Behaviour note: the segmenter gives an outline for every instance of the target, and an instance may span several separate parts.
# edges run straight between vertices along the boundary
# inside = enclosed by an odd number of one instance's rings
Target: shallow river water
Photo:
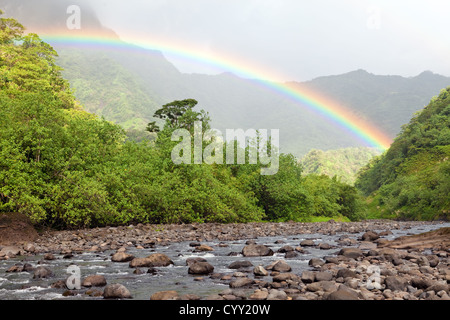
[[[284,259],[292,268],[292,273],[299,274],[305,270],[309,270],[308,262],[312,257],[322,258],[336,253],[341,247],[337,241],[344,233],[336,233],[335,235],[307,234],[284,237],[263,237],[255,239],[257,243],[267,245],[276,253],[272,256],[262,257],[244,257],[240,254],[247,240],[220,242],[201,242],[212,247],[215,251],[203,252],[194,252],[194,248],[190,246],[190,242],[173,243],[165,246],[156,246],[151,249],[144,249],[128,248],[127,252],[137,257],[145,257],[155,252],[166,254],[175,264],[170,266],[157,268],[155,273],[146,273],[148,268],[142,268],[144,274],[134,274],[128,263],[111,262],[111,256],[115,251],[93,252],[75,254],[72,258],[64,259],[62,255],[55,255],[56,259],[48,261],[43,259],[43,255],[17,257],[9,260],[0,261],[0,300],[45,299],[102,299],[102,297],[94,297],[84,294],[87,288],[83,288],[78,295],[66,297],[62,296],[65,289],[50,288],[51,284],[59,280],[65,281],[69,276],[68,267],[72,264],[78,266],[81,273],[81,279],[94,274],[104,275],[108,284],[121,283],[131,292],[133,299],[148,300],[152,294],[159,291],[174,290],[181,294],[195,294],[201,297],[219,293],[229,287],[228,282],[218,279],[213,279],[209,276],[203,276],[201,281],[197,276],[188,274],[186,259],[190,257],[203,257],[214,266],[214,272],[230,276],[238,270],[227,268],[232,262],[248,260],[255,266],[259,265],[266,266],[274,261]],[[294,258],[285,259],[285,254],[277,252],[282,246],[288,245],[296,248],[304,239],[312,239],[316,244],[327,243],[333,246],[339,246],[328,250],[323,250],[316,247],[304,247],[305,253],[300,253]],[[30,263],[33,267],[46,266],[54,273],[54,277],[47,279],[33,279],[33,272],[10,273],[6,271],[17,263]],[[407,229],[391,230],[393,234],[382,238],[390,240],[403,235],[420,233],[444,227],[450,227],[450,223],[439,223],[419,226]],[[350,238],[359,239],[362,233],[344,234]],[[262,280],[271,281],[271,276],[257,278]],[[253,278],[251,271],[248,275]]]

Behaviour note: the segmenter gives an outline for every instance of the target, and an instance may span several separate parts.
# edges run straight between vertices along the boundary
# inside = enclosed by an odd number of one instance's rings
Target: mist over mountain
[[[300,158],[312,149],[331,150],[342,148],[367,146],[364,142],[303,105],[280,93],[262,86],[258,83],[227,72],[218,75],[181,73],[160,51],[142,49],[125,43],[126,51],[96,48],[89,49],[49,42],[59,53],[58,63],[65,69],[63,73],[75,91],[75,95],[89,112],[95,113],[124,126],[128,130],[144,131],[146,123],[153,121],[152,115],[157,108],[171,101],[192,98],[199,101],[198,108],[209,112],[212,120],[211,125],[218,130],[233,129],[279,129],[281,152],[291,153]],[[320,77],[306,82],[297,82],[286,79],[288,85],[309,88],[346,107],[361,119],[370,122],[393,139],[399,133],[403,124],[407,123],[414,113],[420,110],[443,88],[450,85],[450,78],[426,71],[414,77],[405,77],[394,75],[376,75],[360,69],[343,74]],[[74,4],[82,6],[83,27],[80,31],[80,36],[93,31],[118,38],[112,31],[102,25],[88,1],[63,1],[0,0],[0,7],[7,15],[16,17],[31,31],[39,30],[43,26],[66,31],[67,7]]]

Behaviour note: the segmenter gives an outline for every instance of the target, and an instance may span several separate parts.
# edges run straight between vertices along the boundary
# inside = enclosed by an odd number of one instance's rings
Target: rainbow
[[[126,42],[114,37],[91,33],[80,33],[74,36],[67,33],[49,32],[40,32],[41,38],[52,45],[63,45],[94,48],[105,48],[115,50],[142,51],[148,54],[148,50],[156,50],[169,55],[214,67],[224,71],[230,72],[255,82],[266,88],[284,96],[313,112],[320,115],[328,121],[336,125],[341,129],[362,142],[366,145],[384,151],[391,145],[392,139],[368,122],[352,114],[348,109],[329,99],[322,93],[313,92],[299,86],[274,81],[269,79],[281,79],[280,75],[270,72],[267,68],[254,65],[248,61],[244,61],[237,57],[205,53],[204,51],[189,44],[178,41],[176,43],[146,35],[136,36],[137,35],[126,36]]]

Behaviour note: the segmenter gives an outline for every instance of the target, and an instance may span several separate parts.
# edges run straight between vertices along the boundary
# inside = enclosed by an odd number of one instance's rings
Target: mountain
[[[197,108],[207,110],[212,118],[211,126],[223,132],[227,129],[279,129],[281,151],[301,158],[313,149],[328,150],[367,146],[363,142],[318,114],[278,92],[264,87],[257,82],[228,73],[213,75],[180,73],[159,51],[147,50],[123,43],[126,51],[103,48],[94,48],[62,46],[49,41],[59,53],[58,64],[64,68],[63,76],[68,79],[77,97],[89,112],[95,113],[136,132],[144,132],[146,123],[156,120],[151,118],[156,108],[171,101],[192,98],[200,102]],[[422,109],[433,96],[442,88],[450,85],[450,78],[427,71],[410,78],[387,75],[374,75],[361,69],[344,74],[320,77],[306,82],[289,81],[286,85],[311,89],[348,108],[352,114],[373,124],[393,139],[400,132],[402,124],[407,123],[413,114]],[[118,36],[102,25],[87,1],[77,1],[61,0],[53,11],[45,10],[48,0],[38,2],[27,0],[0,0],[0,6],[9,14],[19,18],[31,32],[44,25],[65,30],[66,9],[69,4],[78,4],[83,7],[83,28],[79,31],[81,35],[95,33],[119,40]]]
[[[361,172],[355,185],[369,197],[374,210],[383,212],[383,216],[413,219],[433,219],[448,218],[450,213],[450,159],[450,86],[440,92],[439,96],[433,98],[427,107],[413,117],[409,124],[404,126],[401,132],[387,152],[381,156],[373,159]]]

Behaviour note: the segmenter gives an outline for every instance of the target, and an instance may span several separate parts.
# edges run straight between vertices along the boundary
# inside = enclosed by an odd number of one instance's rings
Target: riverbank
[[[1,248],[0,291],[2,285],[16,295],[20,283],[27,281],[26,288],[37,287],[44,292],[51,292],[51,297],[81,299],[112,298],[206,300],[241,299],[260,300],[301,300],[342,299],[375,300],[394,299],[417,300],[449,299],[450,264],[449,253],[449,234],[443,223],[429,222],[404,222],[385,220],[372,220],[357,222],[281,223],[154,225],[142,225],[67,231],[46,231],[33,240]],[[84,266],[80,290],[70,290],[65,282],[68,275],[66,269],[71,263]],[[431,230],[437,230],[420,237],[416,235]],[[42,299],[49,298],[43,292]]]

